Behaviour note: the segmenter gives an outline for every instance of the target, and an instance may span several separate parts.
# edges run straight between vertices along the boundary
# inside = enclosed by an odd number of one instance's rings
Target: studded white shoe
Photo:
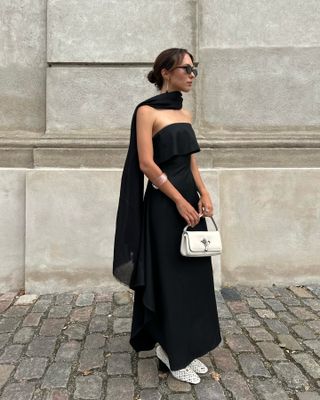
[[[208,369],[206,365],[199,360],[197,359],[195,359],[187,366],[190,367],[194,372],[199,373],[207,373],[208,371]]]
[[[160,369],[164,370],[163,366],[165,366],[171,373],[176,379],[194,384],[198,384],[201,380],[199,376],[188,366],[186,368],[178,370],[171,370],[168,358],[161,346],[156,347],[156,354],[159,359],[159,360],[163,363],[159,365]]]

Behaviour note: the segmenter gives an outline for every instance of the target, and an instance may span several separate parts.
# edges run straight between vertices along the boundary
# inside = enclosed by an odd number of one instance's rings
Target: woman
[[[161,93],[138,104],[132,118],[130,143],[122,177],[115,238],[113,272],[115,277],[135,291],[130,343],[136,351],[151,350],[158,343],[156,350],[160,369],[169,369],[175,378],[195,384],[201,382],[198,373],[208,372],[207,368],[198,358],[218,346],[221,340],[210,257],[193,258],[180,255],[180,244],[182,231],[186,223],[197,230],[207,230],[205,219],[201,215],[209,217],[213,215],[212,201],[199,173],[194,153],[200,151],[192,126],[192,114],[182,107],[182,92],[189,92],[198,73],[193,64],[193,57],[186,49],[172,48],[160,53],[154,63],[153,70],[148,73],[148,80],[156,85]],[[143,182],[144,174],[149,180],[143,197]]]

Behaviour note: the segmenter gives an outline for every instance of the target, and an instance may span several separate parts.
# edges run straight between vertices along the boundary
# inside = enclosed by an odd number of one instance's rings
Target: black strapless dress
[[[180,255],[180,244],[182,231],[186,223],[179,213],[174,202],[159,190],[154,188],[149,180],[144,197],[143,224],[138,259],[133,275],[135,293],[130,344],[136,351],[151,350],[158,341],[168,355],[171,369],[176,370],[186,367],[192,360],[205,354],[216,347],[221,341],[220,330],[214,288],[211,257],[191,258]],[[166,126],[153,136],[154,160],[167,175],[169,180],[190,203],[198,210],[199,197],[190,166],[191,154],[200,151],[192,125],[188,123],[178,122]],[[202,218],[197,226],[192,229],[207,230],[206,220]]]

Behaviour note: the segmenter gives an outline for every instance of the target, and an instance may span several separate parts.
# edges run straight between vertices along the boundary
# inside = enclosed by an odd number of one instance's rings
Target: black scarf
[[[160,94],[152,97],[138,104],[134,111],[131,124],[131,131],[129,147],[122,175],[120,193],[116,222],[113,264],[113,274],[118,280],[133,289],[131,280],[137,257],[139,248],[143,207],[144,179],[144,175],[140,169],[137,149],[136,126],[136,115],[138,107],[144,105],[148,105],[157,109],[181,109],[183,100],[181,91],[174,91]]]

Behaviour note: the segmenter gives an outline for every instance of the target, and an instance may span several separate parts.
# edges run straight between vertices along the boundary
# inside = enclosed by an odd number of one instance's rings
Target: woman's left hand
[[[198,208],[199,214],[203,214],[203,216],[208,217],[214,216],[213,215],[213,207],[211,199],[209,193],[201,194],[201,195],[200,199],[198,203]]]

